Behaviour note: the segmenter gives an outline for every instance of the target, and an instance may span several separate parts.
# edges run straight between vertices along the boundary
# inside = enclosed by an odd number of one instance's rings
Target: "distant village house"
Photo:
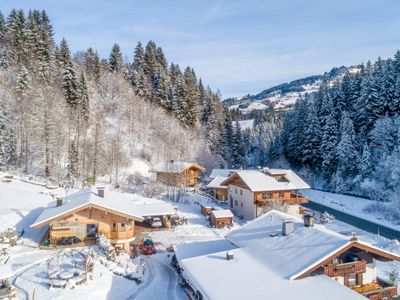
[[[171,161],[162,162],[158,164],[151,170],[155,175],[155,180],[168,186],[179,187],[191,187],[197,184],[198,182],[200,172],[205,171],[205,168],[195,163],[171,160]]]

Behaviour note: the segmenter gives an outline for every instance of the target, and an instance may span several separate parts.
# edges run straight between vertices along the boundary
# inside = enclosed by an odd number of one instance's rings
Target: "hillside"
[[[324,80],[332,83],[336,80],[341,78],[347,71],[352,72],[356,71],[358,67],[347,67],[343,66],[338,68],[334,68],[322,75],[315,75],[295,80],[288,83],[283,83],[279,85],[266,89],[255,95],[246,95],[242,97],[234,98],[230,98],[223,100],[224,104],[229,105],[231,109],[238,109],[243,113],[249,113],[253,110],[262,110],[267,108],[272,105],[276,109],[284,109],[292,106],[301,97],[305,97],[310,94],[317,92],[319,88]]]

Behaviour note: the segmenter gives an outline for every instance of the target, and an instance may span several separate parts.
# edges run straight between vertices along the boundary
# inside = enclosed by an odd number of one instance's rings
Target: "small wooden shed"
[[[215,210],[211,211],[210,216],[210,223],[212,227],[221,228],[228,226],[232,226],[233,222],[233,216],[232,212],[228,209],[222,209],[220,210]]]
[[[213,209],[212,206],[207,205],[203,204],[199,205],[201,206],[201,212],[204,216],[208,216],[210,212]]]

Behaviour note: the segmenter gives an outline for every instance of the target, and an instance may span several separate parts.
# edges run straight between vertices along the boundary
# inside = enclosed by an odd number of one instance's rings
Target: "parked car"
[[[155,217],[152,220],[152,222],[151,226],[155,228],[161,228],[163,226],[162,223],[161,218],[157,217]]]
[[[142,245],[141,246],[141,250],[144,255],[149,255],[154,254],[156,253],[156,249],[153,242],[150,238],[145,238]]]

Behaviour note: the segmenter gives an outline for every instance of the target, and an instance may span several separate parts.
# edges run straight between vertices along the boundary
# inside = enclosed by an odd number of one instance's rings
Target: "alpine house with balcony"
[[[178,245],[176,251],[176,268],[189,292],[199,299],[223,300],[228,299],[271,299],[290,300],[297,299],[320,300],[360,300],[365,299],[376,300],[389,299],[397,295],[397,287],[386,278],[378,278],[376,269],[387,261],[400,260],[399,256],[361,241],[354,237],[345,236],[329,230],[320,225],[314,225],[310,218],[301,219],[273,210],[238,229],[230,232],[224,240]]]
[[[307,203],[308,199],[302,196],[299,192],[300,189],[306,189],[310,188],[308,184],[301,179],[296,173],[291,170],[263,168],[259,170],[245,170],[234,172],[218,185],[227,187],[227,195],[230,207],[236,215],[246,220],[251,220],[265,213],[268,209],[276,207],[275,205],[287,205],[287,212],[292,215],[299,216],[299,204]]]

